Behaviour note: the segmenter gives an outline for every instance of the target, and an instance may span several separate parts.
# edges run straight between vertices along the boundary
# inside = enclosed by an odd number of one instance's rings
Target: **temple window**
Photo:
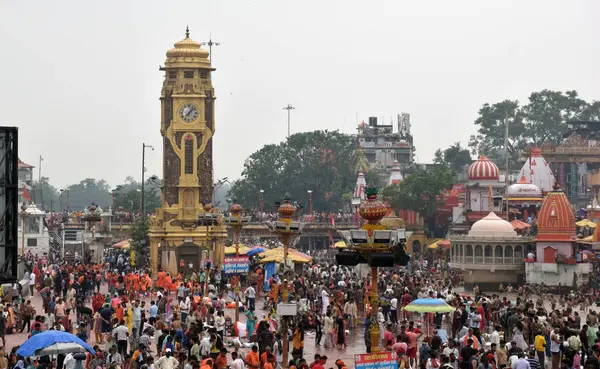
[[[194,76],[194,72],[192,71],[184,71],[184,78],[188,79],[192,79]]]
[[[498,245],[495,246],[494,254],[495,262],[498,263],[504,263],[503,251],[502,246]]]

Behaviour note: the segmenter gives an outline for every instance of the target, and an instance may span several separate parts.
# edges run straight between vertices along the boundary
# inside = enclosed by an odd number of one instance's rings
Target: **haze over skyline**
[[[221,44],[213,49],[213,81],[216,91],[215,178],[239,178],[246,158],[264,145],[284,141],[287,133],[287,112],[282,108],[290,102],[296,108],[292,113],[292,133],[324,129],[355,133],[356,123],[371,116],[384,117],[386,122],[400,112],[410,113],[418,162],[431,162],[435,150],[459,141],[465,145],[476,129],[473,123],[482,104],[516,98],[525,104],[530,93],[544,89],[576,90],[585,101],[600,100],[600,25],[597,21],[600,3],[592,0],[508,1],[413,2],[397,1],[237,1],[120,2],[112,0],[92,3],[71,0],[60,2],[0,2],[0,37],[5,50],[0,66],[4,73],[0,87],[0,117],[4,126],[18,126],[20,159],[37,167],[40,154],[44,157],[42,172],[57,188],[90,177],[107,180],[114,187],[130,175],[140,179],[142,141],[156,148],[146,153],[147,173],[162,176],[162,140],[160,134],[160,97],[163,75],[157,68],[164,63],[166,51],[185,36],[185,26],[189,25],[191,38],[200,42],[211,38]]]

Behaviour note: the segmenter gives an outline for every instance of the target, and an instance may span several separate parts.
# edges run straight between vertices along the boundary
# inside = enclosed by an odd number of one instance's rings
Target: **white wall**
[[[579,286],[587,283],[591,269],[591,264],[587,263],[572,265],[545,263],[526,263],[525,266],[527,283],[532,283],[539,284],[543,283],[548,286],[573,286],[574,277],[577,273],[577,285]]]

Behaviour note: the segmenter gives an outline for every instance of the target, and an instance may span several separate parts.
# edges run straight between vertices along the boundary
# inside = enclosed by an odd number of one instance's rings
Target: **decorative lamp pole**
[[[21,206],[21,237],[22,246],[21,248],[23,261],[25,258],[25,217],[28,215],[26,211],[27,207],[27,206],[24,202]]]
[[[233,228],[234,234],[234,238],[235,252],[236,258],[239,257],[239,233],[243,226],[243,222],[248,220],[242,217],[243,209],[241,205],[235,203],[231,205],[230,210],[230,217],[225,221]],[[239,305],[240,283],[240,276],[236,275],[232,277],[235,287],[235,300],[236,304],[235,313],[235,322],[239,321]]]
[[[313,222],[312,221],[313,215],[312,196],[312,190],[308,190],[309,207],[309,221]]]
[[[278,234],[283,245],[284,253],[283,257],[284,265],[284,269],[287,264],[289,243],[291,239],[301,232],[302,227],[302,223],[293,220],[293,216],[296,210],[290,199],[290,195],[286,194],[283,202],[278,209],[279,216],[279,220],[275,223]],[[282,365],[284,369],[288,368],[289,342],[289,338],[287,332],[288,328],[287,321],[287,317],[282,316],[283,348],[283,354]],[[282,287],[282,293],[283,303],[287,305],[288,299],[288,282],[287,278],[283,280]]]
[[[63,195],[64,189],[60,189],[59,192],[60,190],[60,213],[64,212],[63,211]],[[61,216],[62,218],[62,215]]]
[[[360,206],[358,210],[361,217],[369,223],[363,225],[362,230],[367,231],[368,235],[367,244],[358,245],[359,248],[367,252],[379,251],[375,246],[373,242],[373,231],[378,230],[384,230],[387,228],[378,223],[386,214],[387,210],[386,204],[377,199],[377,189],[371,186],[365,190],[367,198]],[[379,352],[380,342],[379,338],[378,309],[379,305],[378,282],[378,267],[372,265],[371,274],[371,294],[370,298],[371,312],[370,325],[371,345],[372,343],[371,352]]]
[[[261,215],[262,216],[264,205],[263,206],[264,198],[264,190],[262,189],[260,189],[259,192],[260,193],[259,198],[259,207]]]

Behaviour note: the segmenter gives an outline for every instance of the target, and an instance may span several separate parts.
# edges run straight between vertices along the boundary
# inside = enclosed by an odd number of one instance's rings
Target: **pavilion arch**
[[[465,259],[469,258],[470,259],[465,261],[469,262],[472,262],[472,260],[474,253],[473,246],[469,244],[465,246]]]
[[[506,264],[512,264],[513,262],[513,257],[514,253],[513,250],[513,246],[509,245],[507,245],[505,246],[504,255],[504,260]]]
[[[523,247],[520,245],[516,245],[514,248],[514,259],[518,261],[524,258],[523,251]]]
[[[483,261],[483,249],[482,245],[477,245],[476,244],[474,254],[475,252],[475,263],[482,263]]]
[[[484,245],[483,248],[484,255],[483,260],[486,263],[492,263],[493,259],[493,246],[489,245]]]
[[[500,245],[496,245],[494,249],[494,255],[495,263],[504,263],[504,258],[503,247]]]

